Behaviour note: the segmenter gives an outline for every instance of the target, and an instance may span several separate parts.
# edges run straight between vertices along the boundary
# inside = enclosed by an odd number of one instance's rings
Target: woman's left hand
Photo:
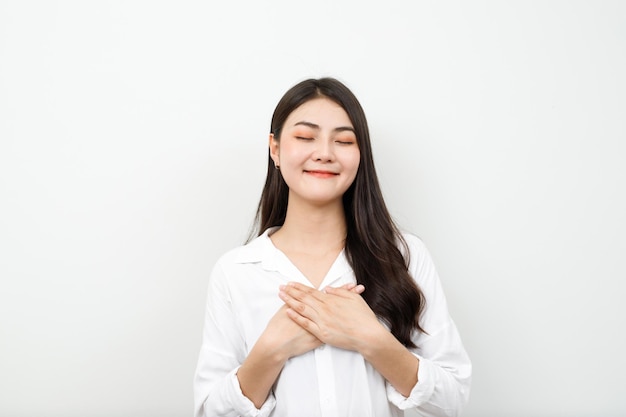
[[[315,336],[324,343],[344,349],[358,351],[367,346],[370,340],[375,340],[380,331],[386,331],[373,312],[361,296],[359,291],[351,290],[344,287],[335,288],[327,287],[322,291],[313,288],[296,282],[292,282],[280,288],[279,296],[289,308],[286,312],[292,320]]]

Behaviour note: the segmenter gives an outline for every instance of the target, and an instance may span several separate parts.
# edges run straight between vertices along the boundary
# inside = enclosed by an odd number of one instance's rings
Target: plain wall
[[[0,1],[0,416],[190,416],[192,412],[192,378],[199,348],[208,274],[218,255],[246,240],[265,175],[269,121],[276,102],[288,87],[305,78],[332,75],[346,82],[359,97],[369,118],[377,167],[388,205],[400,225],[422,237],[435,258],[453,314],[474,364],[474,383],[466,417],[538,416],[603,417],[626,415],[624,389],[626,241],[626,3],[617,1],[550,1],[504,2],[324,1],[302,3],[287,1],[220,2],[104,1]]]

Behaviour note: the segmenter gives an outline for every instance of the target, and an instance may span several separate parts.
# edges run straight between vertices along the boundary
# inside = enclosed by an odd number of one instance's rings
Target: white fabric
[[[427,307],[420,322],[428,334],[414,332],[413,341],[419,348],[411,350],[419,359],[418,381],[408,399],[396,391],[360,354],[326,345],[287,361],[269,397],[259,411],[241,392],[236,375],[237,370],[265,328],[269,320],[283,304],[278,296],[279,286],[293,280],[311,286],[307,279],[271,241],[268,230],[250,243],[226,253],[217,262],[210,277],[203,340],[194,382],[195,417],[237,416],[306,417],[370,416],[383,417],[404,415],[402,410],[414,408],[423,416],[458,416],[468,399],[471,375],[471,365],[455,326],[448,313],[446,302],[439,279],[429,254],[420,239],[411,235],[404,235],[410,250],[410,272],[425,295]],[[334,287],[355,282],[354,274],[342,251],[319,288]]]

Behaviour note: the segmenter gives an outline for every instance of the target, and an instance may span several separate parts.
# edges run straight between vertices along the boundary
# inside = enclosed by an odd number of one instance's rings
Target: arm
[[[228,279],[219,261],[212,271],[209,281],[206,309],[203,331],[203,338],[194,380],[195,417],[210,417],[218,415],[234,417],[238,416],[255,415],[256,407],[242,394],[235,374],[238,368],[245,359],[246,354],[244,337],[239,325],[236,310],[233,305],[229,289],[226,284]]]
[[[325,343],[344,349],[357,351],[369,362],[403,395],[408,396],[417,381],[419,359],[407,350],[378,320],[364,300],[357,294],[344,289],[328,287],[322,292],[298,283],[291,283],[281,288],[280,296],[290,308],[287,313],[292,320]]]
[[[268,396],[272,386],[278,377],[285,363],[289,358],[300,355],[316,348],[322,344],[318,338],[291,320],[287,313],[288,307],[284,304],[269,322],[265,330],[239,369],[237,375],[243,394],[252,401],[259,409]],[[356,295],[362,293],[364,287],[353,284],[347,284],[340,288],[348,293]]]
[[[271,388],[287,359],[317,347],[321,342],[289,319],[286,314],[286,307],[280,308],[268,323],[260,338],[247,355],[246,345],[237,315],[237,308],[233,306],[226,274],[218,261],[212,272],[209,283],[202,343],[194,380],[195,417],[231,416],[267,416],[275,406],[275,400],[271,392]],[[363,289],[349,285],[344,288],[358,292]]]
[[[404,235],[409,248],[411,262],[409,271],[423,292],[426,299],[426,307],[421,319],[422,326],[427,333],[414,332],[412,339],[417,347],[410,352],[420,359],[418,375],[419,380],[408,398],[401,397],[399,393],[388,390],[388,397],[401,408],[415,408],[425,416],[458,416],[469,400],[472,368],[470,360],[464,348],[458,331],[449,313],[446,298],[437,272],[431,257],[422,241],[414,235]]]
[[[361,353],[390,384],[387,391],[389,400],[401,409],[416,408],[423,416],[457,416],[467,402],[471,377],[471,364],[463,347],[456,329],[448,313],[447,306],[440,282],[429,255],[421,241],[414,237],[407,239],[411,252],[410,272],[426,296],[426,308],[421,322],[428,334],[414,332],[413,341],[419,348],[409,350],[401,344],[378,321],[361,297],[357,297],[340,290],[327,288],[324,293],[295,283],[282,288],[281,297],[290,307],[288,313],[294,321],[326,343]]]
[[[237,307],[233,306],[228,285],[228,278],[218,263],[211,275],[209,287],[202,345],[194,382],[195,410],[195,417],[212,417],[216,416],[239,417],[260,417],[269,415],[275,404],[275,400],[271,392],[271,388],[287,359],[292,356],[303,353],[319,345],[320,341],[290,320],[285,313],[286,307],[280,308],[270,320],[256,343],[247,355],[245,340],[238,321]]]
[[[409,396],[413,387],[417,384],[418,380],[419,359],[414,355],[403,345],[385,328],[382,325],[380,330],[368,340],[365,340],[363,345],[358,351],[397,391],[405,397]]]
[[[227,271],[229,262],[223,266],[220,259],[210,275],[203,334],[203,339],[195,375],[194,384],[195,417],[212,417],[216,416],[233,417],[267,417],[275,406],[275,399],[269,390],[282,366],[272,373],[271,369],[259,369],[255,362],[262,364],[266,357],[259,355],[263,342],[257,344],[248,354],[243,330],[239,317],[240,305],[235,305],[230,292],[234,290],[229,285],[232,281]],[[247,368],[258,371],[249,375],[253,378],[262,377],[260,385],[253,384],[254,390],[240,383],[238,374],[243,366],[244,382]],[[275,316],[270,322],[277,320]],[[269,382],[262,378],[270,378]]]
[[[282,306],[269,322],[265,330],[237,372],[237,376],[243,394],[252,401],[257,408],[261,408],[262,404],[266,401],[272,386],[278,377],[286,361],[291,357],[300,355],[321,345],[320,341],[314,336],[293,322],[286,314],[287,306]]]

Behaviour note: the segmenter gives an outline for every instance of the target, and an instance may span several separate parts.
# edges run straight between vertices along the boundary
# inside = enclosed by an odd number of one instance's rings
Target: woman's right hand
[[[243,394],[253,402],[257,408],[261,408],[285,363],[289,358],[303,354],[323,345],[319,339],[293,321],[287,314],[287,306],[283,305],[269,321],[264,331],[237,372],[237,377]],[[363,285],[348,284],[341,287],[361,294],[364,290]]]
[[[275,352],[280,356],[278,360],[285,361],[292,357],[301,355],[322,345],[323,344],[319,339],[296,323],[287,315],[286,310],[289,308],[284,304],[270,320],[265,330],[261,336],[262,342],[269,352]],[[364,290],[363,285],[351,284],[346,284],[341,287],[361,295]]]
[[[262,344],[266,348],[268,352],[273,352],[280,356],[277,358],[280,362],[284,362],[290,358],[303,354],[322,345],[321,341],[297,324],[287,315],[286,310],[289,308],[284,304],[270,320],[267,325],[265,330],[261,336],[260,340]]]

